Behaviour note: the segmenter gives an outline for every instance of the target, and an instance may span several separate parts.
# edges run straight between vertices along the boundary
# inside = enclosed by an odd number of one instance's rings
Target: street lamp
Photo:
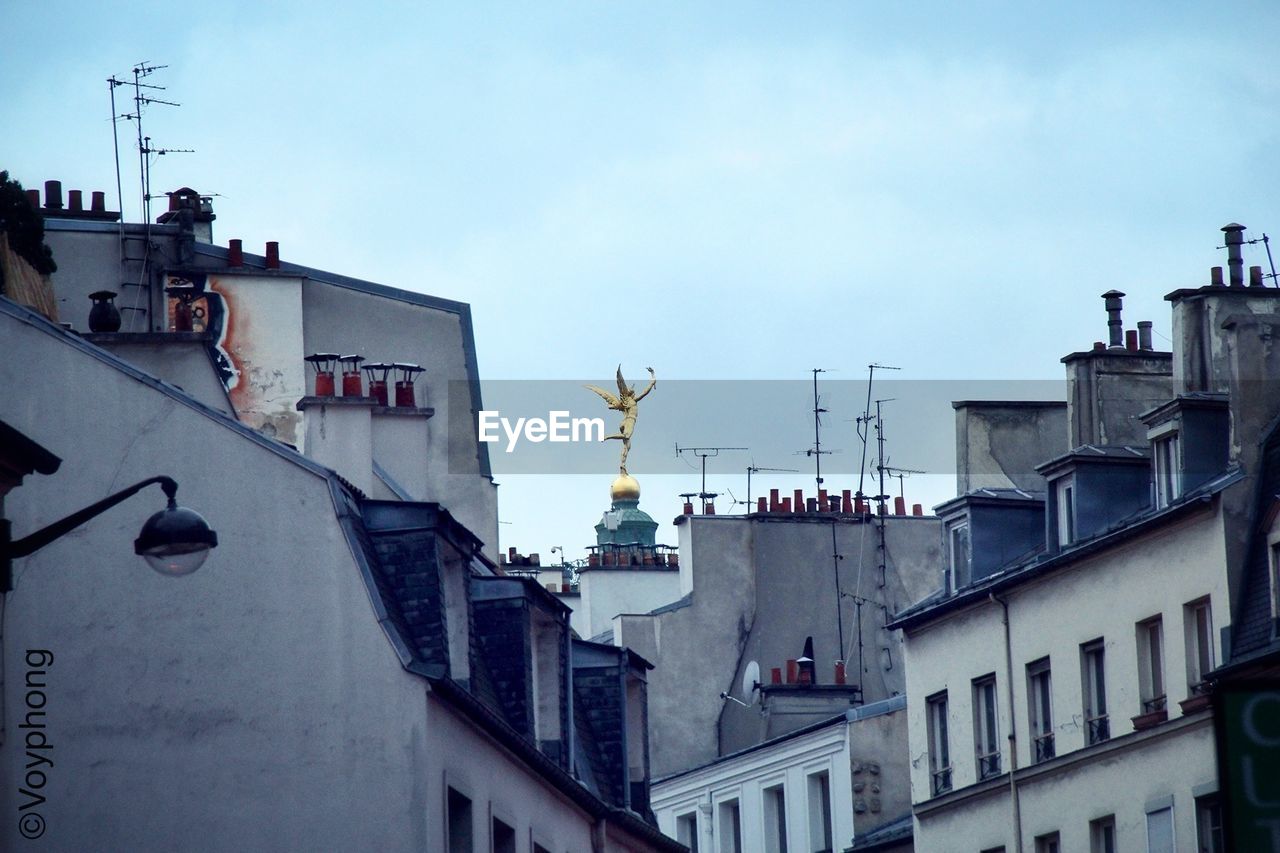
[[[10,522],[0,518],[0,593],[7,593],[13,589],[11,560],[29,555],[152,484],[159,484],[168,499],[167,507],[151,516],[146,522],[134,543],[135,553],[143,557],[154,570],[165,576],[180,576],[192,573],[203,563],[211,549],[217,546],[217,534],[198,513],[176,504],[177,482],[166,476],[158,476],[141,481],[18,540],[10,539]]]

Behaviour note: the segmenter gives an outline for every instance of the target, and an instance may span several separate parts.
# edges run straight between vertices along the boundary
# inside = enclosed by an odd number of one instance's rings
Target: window
[[[1163,633],[1161,617],[1155,617],[1137,624],[1137,641],[1139,665],[1140,693],[1142,704],[1142,713],[1150,713],[1164,710],[1166,701],[1163,664]]]
[[[1273,622],[1273,636],[1280,636],[1280,541],[1270,545],[1270,592],[1271,614]]]
[[[676,830],[677,840],[690,849],[691,853],[698,853],[698,833],[697,812],[693,811],[676,817]]]
[[[1076,540],[1076,526],[1074,502],[1074,479],[1071,475],[1055,481],[1055,490],[1057,522],[1057,543],[1061,548]]]
[[[1059,833],[1056,832],[1036,837],[1034,847],[1035,853],[1060,853],[1060,838]]]
[[[1092,745],[1109,739],[1109,719],[1107,709],[1105,681],[1105,647],[1102,638],[1081,646],[1081,661],[1083,708],[1086,727],[1086,745]]]
[[[763,790],[763,803],[765,838],[765,853],[787,853],[786,803],[783,786],[780,784]]]
[[[1173,816],[1172,807],[1168,807],[1146,813],[1147,830],[1147,853],[1175,853]]]
[[[1027,665],[1029,720],[1033,744],[1033,763],[1044,761],[1054,757],[1055,753],[1052,714],[1051,674],[1049,658],[1044,658]]]
[[[492,819],[492,853],[516,853],[516,834],[515,829],[496,817]]]
[[[952,790],[951,767],[949,756],[947,695],[945,691],[926,699],[927,722],[929,745],[929,761],[931,776],[931,789],[934,796]]]
[[[974,730],[978,780],[984,780],[999,775],[1001,766],[998,733],[996,682],[994,674],[973,681]]]
[[[447,792],[446,832],[449,853],[472,853],[473,849],[472,805],[471,800],[450,786]]]
[[[833,848],[832,841],[830,790],[830,780],[827,772],[823,771],[809,775],[807,785],[809,820],[809,848],[812,853],[831,853]]]
[[[949,571],[947,581],[947,591],[955,591],[968,584],[970,580],[970,547],[969,526],[967,520],[950,525],[948,532],[949,554]]]
[[[1116,838],[1116,831],[1114,815],[1090,821],[1090,853],[1117,853]]]
[[[1197,849],[1198,853],[1223,853],[1225,846],[1221,804],[1216,794],[1196,799],[1196,815]]]
[[[719,840],[719,853],[741,853],[742,849],[741,828],[741,815],[739,801],[735,799],[721,802],[718,807],[718,827],[717,836]]]
[[[1204,692],[1206,676],[1214,669],[1214,655],[1210,601],[1207,597],[1184,606],[1184,626],[1186,637],[1186,659],[1189,696]]]
[[[1175,432],[1152,442],[1152,452],[1154,471],[1156,508],[1164,508],[1180,495],[1180,480],[1178,468],[1179,446],[1179,435]]]

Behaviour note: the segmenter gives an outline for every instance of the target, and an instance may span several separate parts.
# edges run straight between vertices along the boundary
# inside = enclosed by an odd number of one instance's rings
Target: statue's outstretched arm
[[[656,385],[656,376],[652,367],[646,368],[650,374],[651,378],[649,383],[645,390],[636,397],[637,402],[645,397],[653,390]]]

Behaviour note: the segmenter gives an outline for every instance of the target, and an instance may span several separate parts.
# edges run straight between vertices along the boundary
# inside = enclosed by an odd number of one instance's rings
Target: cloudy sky
[[[1165,292],[1206,281],[1225,222],[1242,221],[1254,237],[1280,225],[1278,152],[1280,7],[1267,2],[1054,4],[998,3],[308,3],[127,4],[12,3],[0,65],[1,165],[30,187],[56,177],[67,187],[114,190],[108,78],[146,60],[171,66],[158,79],[182,109],[152,108],[146,128],[159,145],[197,150],[160,159],[152,173],[157,190],[186,185],[215,194],[215,239],[279,240],[285,259],[471,303],[483,378],[607,380],[619,360],[638,379],[649,364],[665,379],[805,380],[815,366],[846,382],[862,381],[872,360],[901,367],[900,379],[1059,379],[1060,357],[1105,335],[1100,292],[1127,291],[1126,320],[1154,319],[1158,346],[1169,334]],[[502,541],[529,552],[588,545],[611,476],[508,476],[501,481]],[[643,478],[644,506],[665,526],[696,475]],[[830,443],[857,455],[849,411],[832,411]],[[804,412],[751,411],[746,416],[774,420],[806,444]],[[735,444],[723,431],[690,423],[683,444]],[[912,501],[945,498],[946,485],[920,483]],[[804,459],[772,457],[758,466],[807,468]],[[935,414],[945,444],[953,423],[949,407]],[[747,462],[732,462],[733,489]]]

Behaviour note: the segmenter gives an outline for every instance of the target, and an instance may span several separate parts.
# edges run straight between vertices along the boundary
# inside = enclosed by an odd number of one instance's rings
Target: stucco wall
[[[414,780],[424,763],[423,683],[403,672],[372,612],[369,598],[336,522],[327,481],[235,433],[231,429],[43,333],[2,316],[4,349],[37,360],[59,383],[27,384],[17,358],[0,358],[0,387],[25,389],[21,396],[0,395],[0,417],[64,459],[53,476],[31,478],[5,501],[17,535],[23,535],[119,488],[160,472],[179,480],[179,502],[203,512],[221,540],[202,569],[186,579],[161,578],[132,553],[131,543],[145,518],[164,505],[154,486],[17,564],[15,591],[7,597],[3,641],[7,738],[0,752],[0,809],[14,815],[23,754],[18,715],[25,708],[21,684],[26,649],[48,649],[56,658],[48,673],[47,731],[55,749],[42,804],[48,850],[421,849],[427,823]],[[16,849],[22,844],[13,821],[5,821],[0,846]],[[349,809],[355,791],[362,807]]]
[[[435,415],[425,423],[427,453],[422,457],[410,451],[422,441],[417,435],[407,440],[393,432],[379,432],[377,462],[399,482],[417,484],[422,494],[414,493],[415,499],[443,503],[450,513],[484,542],[486,555],[495,560],[498,553],[496,486],[483,473],[476,453],[483,452],[472,433],[465,452],[450,452],[450,404],[460,394],[467,405],[480,408],[468,390],[467,341],[460,314],[405,302],[309,279],[303,289],[304,350],[362,354],[370,361],[417,363],[426,369],[418,378],[415,389],[418,406],[435,408]]]
[[[1206,511],[1013,590],[1007,595],[1011,624],[1013,700],[1020,768],[1030,765],[1032,745],[1028,729],[1026,664],[1048,655],[1052,669],[1053,724],[1058,757],[1085,748],[1080,644],[1104,638],[1108,714],[1112,739],[1133,733],[1131,718],[1141,712],[1135,623],[1156,615],[1163,616],[1165,680],[1171,721],[1181,715],[1178,703],[1188,697],[1183,604],[1210,595],[1215,643],[1230,619],[1226,590],[1222,519],[1216,509]],[[918,805],[931,799],[925,697],[948,690],[948,724],[954,788],[958,791],[977,782],[973,720],[972,679],[995,673],[999,711],[998,743],[1006,743],[1009,703],[1000,606],[986,601],[908,634],[905,646],[913,798]],[[1166,773],[1148,772],[1148,747],[1127,754],[1124,761],[1132,777],[1144,781],[1106,786],[1085,771],[1063,775],[1050,794],[1063,823],[1082,823],[1113,810],[1132,807],[1147,788],[1189,786],[1212,778],[1212,748],[1203,756],[1196,736],[1184,734],[1175,739],[1186,740],[1186,768]],[[1008,798],[999,796],[995,819],[976,804],[959,810],[932,829],[933,814],[918,820],[921,837],[962,839],[964,849],[982,849],[993,819],[1008,823]],[[1034,807],[1024,800],[1024,824],[1030,840]],[[1007,748],[1002,753],[1002,771],[1009,768]],[[1064,849],[1079,849],[1064,837]]]
[[[591,567],[580,570],[579,579],[581,597],[580,602],[584,624],[578,631],[585,629],[584,637],[593,637],[610,628],[614,617],[622,613],[645,613],[680,599],[680,576],[678,571],[669,569],[660,571],[630,568]]]
[[[115,341],[99,345],[147,373],[178,387],[191,396],[208,406],[234,418],[235,414],[226,389],[218,377],[206,345],[201,342],[147,342],[131,343]]]

